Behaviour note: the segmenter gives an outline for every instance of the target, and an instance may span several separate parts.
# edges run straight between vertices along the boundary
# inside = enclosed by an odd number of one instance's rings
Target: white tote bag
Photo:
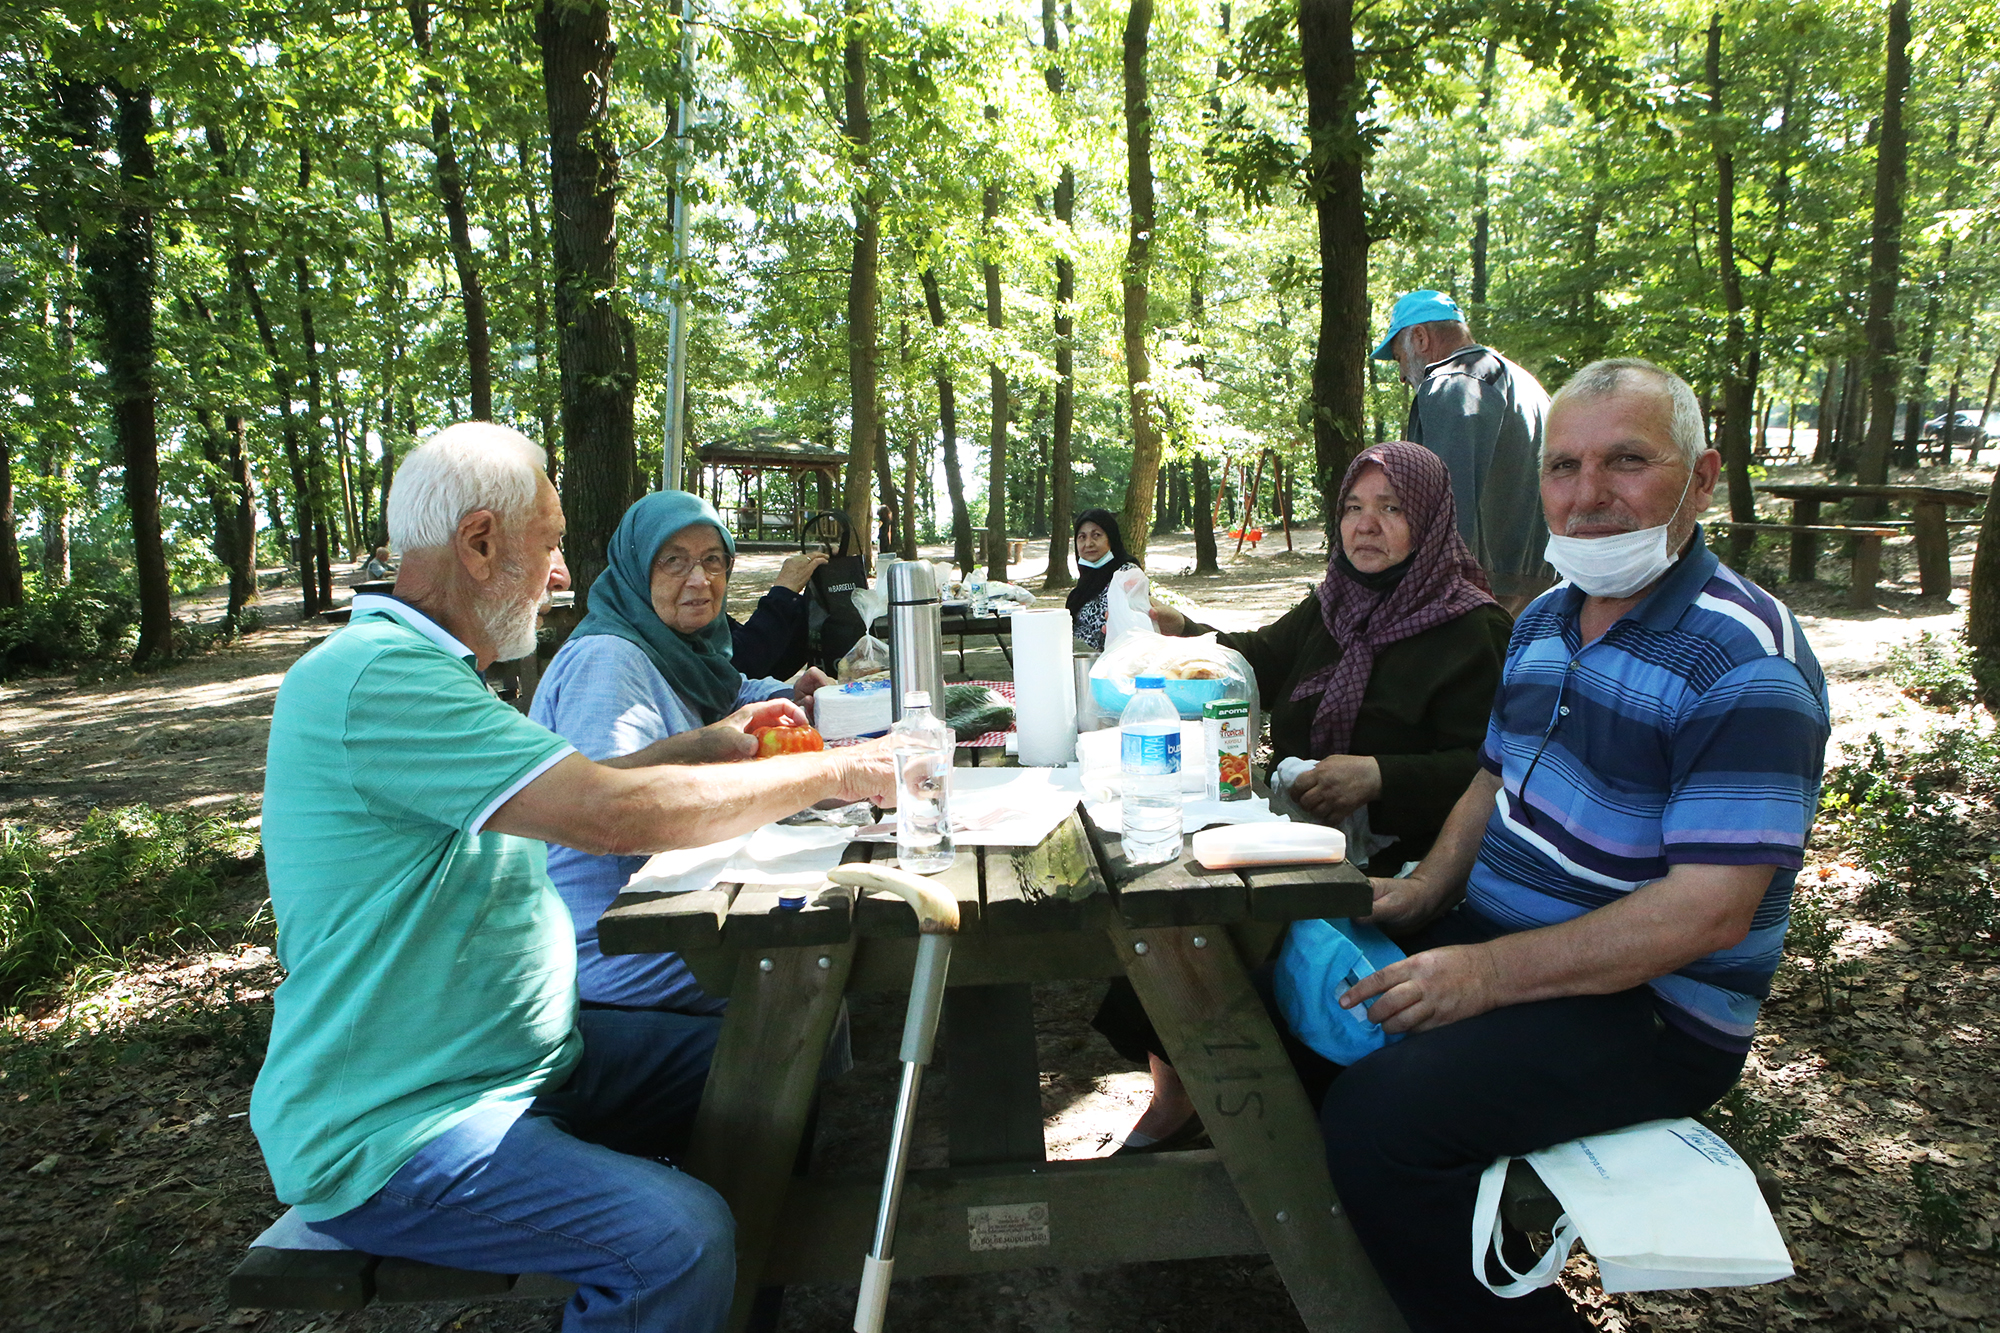
[[[1525,1275],[1499,1263],[1516,1280],[1496,1285],[1487,1278],[1486,1254],[1500,1251],[1499,1202],[1510,1158],[1500,1158],[1481,1177],[1472,1225],[1472,1263],[1475,1276],[1498,1295],[1516,1298],[1554,1282],[1579,1237],[1596,1261],[1606,1293],[1752,1285],[1788,1279],[1795,1269],[1749,1166],[1720,1137],[1690,1118],[1655,1121],[1563,1143],[1529,1154],[1527,1160],[1565,1209],[1550,1249]]]

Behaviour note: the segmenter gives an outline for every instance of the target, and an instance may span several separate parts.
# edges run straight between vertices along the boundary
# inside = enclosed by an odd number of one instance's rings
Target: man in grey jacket
[[[1547,532],[1541,507],[1539,461],[1549,396],[1527,370],[1473,340],[1461,309],[1449,296],[1431,289],[1406,293],[1393,308],[1388,330],[1373,357],[1398,362],[1402,380],[1414,390],[1405,437],[1434,451],[1450,469],[1461,535],[1487,574],[1497,601],[1513,613],[1554,582],[1542,555]]]

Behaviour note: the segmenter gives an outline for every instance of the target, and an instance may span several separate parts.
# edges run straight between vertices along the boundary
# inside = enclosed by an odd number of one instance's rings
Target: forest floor
[[[1838,724],[1829,760],[1841,789],[1861,793],[1839,818],[1823,818],[1804,878],[1823,925],[1783,973],[1766,1008],[1734,1118],[1784,1184],[1780,1217],[1800,1272],[1789,1282],[1738,1291],[1605,1298],[1580,1254],[1564,1279],[1598,1329],[1980,1329],[2000,1324],[1997,1043],[2000,1039],[2000,951],[1941,935],[1927,885],[1901,873],[1886,828],[1938,826],[1937,803],[1892,805],[1863,779],[1902,780],[1904,752],[1945,753],[1956,776],[1923,780],[1952,791],[1946,852],[1923,852],[1942,885],[2000,861],[2000,743],[1983,711],[1919,703],[1890,653],[1928,633],[1948,637],[1962,624],[1970,535],[1956,544],[1954,602],[1918,599],[1911,558],[1891,552],[1880,606],[1850,612],[1838,582],[1779,587],[1783,551],[1760,552],[1760,578],[1792,604],[1827,672]],[[379,1308],[345,1316],[226,1309],[223,1281],[252,1237],[279,1213],[244,1114],[278,970],[258,872],[230,882],[235,902],[200,945],[82,968],[41,1005],[0,1024],[0,1327],[48,1333],[205,1333],[209,1330],[538,1333],[556,1326],[556,1306],[526,1302]],[[160,673],[83,686],[61,677],[0,685],[0,820],[75,830],[90,810],[144,802],[255,825],[269,710],[284,669],[329,630],[299,623],[296,588],[266,594],[264,626],[233,644]],[[1047,1269],[897,1283],[889,1313],[896,1327],[1076,1333],[1299,1328],[1274,1266],[1258,1257],[1067,1272]],[[1036,988],[1049,1155],[1063,1159],[1108,1153],[1142,1107],[1147,1082],[1088,1029],[1094,986]],[[1225,628],[1263,624],[1300,598],[1325,566],[1319,534],[1306,531],[1288,555],[1277,532],[1217,575],[1193,576],[1190,538],[1155,538],[1148,562],[1158,580]],[[886,1144],[901,1000],[861,996],[853,1005],[856,1070],[829,1091],[816,1150],[819,1169],[878,1172]],[[790,1333],[845,1330],[852,1316],[852,1286],[792,1288],[779,1326]],[[781,556],[745,555],[731,594],[744,607],[769,583]],[[942,1164],[941,1116],[925,1115],[918,1164]],[[179,612],[193,619],[217,614],[214,598],[187,598]],[[967,665],[975,678],[1005,665],[983,649]],[[926,1107],[945,1094],[942,1065],[926,1085]],[[1039,587],[1042,562],[1032,558],[1015,577]],[[1868,759],[1870,733],[1884,736],[1890,758]],[[1821,573],[1845,578],[1831,556]]]

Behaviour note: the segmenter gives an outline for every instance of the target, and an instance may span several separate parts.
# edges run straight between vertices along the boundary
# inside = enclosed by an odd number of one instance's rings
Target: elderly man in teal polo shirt
[[[394,596],[357,596],[350,625],[311,651],[287,674],[273,710],[262,834],[286,980],[278,990],[268,1058],[256,1084],[251,1119],[278,1192],[314,1229],[358,1249],[485,1271],[558,1273],[579,1284],[562,1322],[566,1333],[721,1328],[734,1281],[733,1222],[716,1192],[657,1160],[684,1133],[700,1095],[719,1019],[657,1012],[578,1011],[573,926],[545,871],[548,841],[598,854],[646,852],[719,841],[828,798],[884,800],[893,787],[892,760],[880,746],[728,764],[753,750],[746,728],[794,706],[775,701],[608,763],[595,763],[494,697],[480,678],[485,666],[531,653],[545,594],[567,587],[562,513],[540,449],[511,429],[475,422],[440,431],[403,461],[387,507],[389,534],[403,556]]]

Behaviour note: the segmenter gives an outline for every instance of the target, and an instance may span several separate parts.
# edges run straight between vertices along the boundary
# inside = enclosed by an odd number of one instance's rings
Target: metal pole
[[[682,489],[685,436],[684,408],[686,397],[686,292],[684,276],[688,251],[687,234],[686,175],[683,157],[677,156],[673,212],[674,259],[669,280],[668,399],[665,409],[666,426],[662,484],[668,490]],[[680,46],[681,95],[676,108],[676,152],[684,154],[689,108],[686,90],[691,81],[691,45],[688,32],[693,0],[682,0]]]

